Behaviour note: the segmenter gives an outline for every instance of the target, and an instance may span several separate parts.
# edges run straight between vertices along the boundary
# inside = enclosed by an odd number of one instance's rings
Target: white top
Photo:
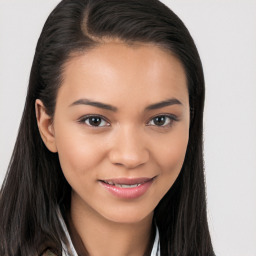
[[[63,249],[62,254],[64,256],[78,256],[78,255],[74,247],[69,233],[67,229],[67,227],[61,215],[61,213],[59,217],[59,218],[64,231],[68,240],[70,246],[69,251],[67,247],[63,242],[62,245]],[[160,256],[160,246],[159,235],[159,231],[157,227],[156,228],[156,233],[154,242],[153,247],[151,252],[151,256]]]

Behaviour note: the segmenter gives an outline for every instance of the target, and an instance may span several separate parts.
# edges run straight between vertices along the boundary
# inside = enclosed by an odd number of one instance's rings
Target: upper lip
[[[105,179],[99,181],[101,181],[109,183],[111,183],[123,185],[128,185],[141,184],[145,183],[154,179],[156,177],[151,178],[145,177],[140,177],[138,178],[121,178]]]

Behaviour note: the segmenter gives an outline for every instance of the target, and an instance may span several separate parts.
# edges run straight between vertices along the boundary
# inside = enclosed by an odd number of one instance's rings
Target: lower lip
[[[103,186],[105,188],[110,192],[117,197],[125,199],[134,199],[139,197],[146,193],[148,189],[149,189],[153,182],[153,179],[150,180],[136,187],[130,188],[123,188],[108,184],[101,181],[100,182]]]

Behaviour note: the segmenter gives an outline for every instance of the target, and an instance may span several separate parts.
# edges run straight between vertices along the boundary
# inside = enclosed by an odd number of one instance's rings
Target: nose
[[[118,134],[115,134],[114,142],[111,149],[109,153],[109,158],[112,163],[116,165],[121,165],[128,169],[133,169],[146,163],[149,159],[149,152],[146,146],[146,144],[142,136],[135,129],[131,129],[123,129],[118,132]]]

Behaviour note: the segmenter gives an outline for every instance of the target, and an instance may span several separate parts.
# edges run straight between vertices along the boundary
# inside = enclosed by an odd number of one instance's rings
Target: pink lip
[[[134,199],[139,197],[146,193],[146,192],[150,187],[155,177],[151,178],[143,177],[139,178],[123,178],[113,179],[101,180],[99,181],[101,185],[114,195],[120,198],[127,199]],[[137,186],[129,188],[125,188],[117,186],[118,185],[134,185],[136,184],[141,184]],[[107,184],[109,183],[115,183],[113,184]]]

